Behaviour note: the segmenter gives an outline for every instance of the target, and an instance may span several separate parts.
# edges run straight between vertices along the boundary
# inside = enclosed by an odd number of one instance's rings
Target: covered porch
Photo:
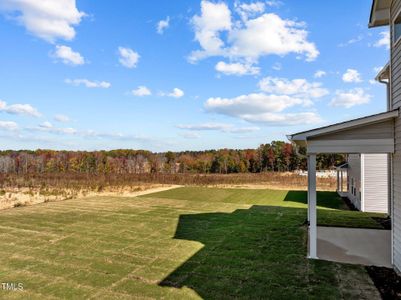
[[[323,153],[356,154],[367,153],[377,154],[381,153],[390,154],[394,153],[394,120],[399,114],[398,110],[387,112],[315,129],[298,133],[288,136],[289,140],[298,145],[306,148],[308,169],[308,224],[309,228],[308,251],[308,257],[312,259],[322,259],[353,263],[361,263],[361,257],[370,263],[375,262],[374,255],[386,256],[376,249],[379,240],[372,240],[372,236],[382,236],[378,234],[370,236],[360,229],[355,231],[345,230],[331,228],[325,229],[317,226],[317,204],[316,181],[316,154]],[[388,235],[384,234],[381,239],[388,242],[388,246],[391,250],[391,233],[388,241]],[[352,240],[357,241],[359,237],[361,243],[353,243]],[[336,248],[340,254],[334,255]],[[364,245],[364,250],[360,248],[362,242]],[[387,261],[384,256],[384,263]],[[346,235],[350,235],[349,239]],[[332,245],[330,249],[329,244]]]

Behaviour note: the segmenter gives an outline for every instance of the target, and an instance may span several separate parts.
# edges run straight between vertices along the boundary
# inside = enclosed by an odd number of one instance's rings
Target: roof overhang
[[[384,83],[388,83],[390,76],[390,67],[388,62],[381,70],[377,75],[375,78],[376,81]]]
[[[368,23],[369,28],[381,26],[389,25],[390,13],[390,8],[392,0],[373,0],[372,3],[371,11],[370,15],[369,24]]]
[[[293,134],[287,136],[290,141],[300,146],[307,146],[307,153],[390,153],[394,152],[394,147],[393,120],[400,115],[398,110],[386,112],[369,116],[331,125]],[[379,127],[388,134],[384,137],[376,127]],[[355,138],[348,138],[354,134]],[[365,130],[362,135],[359,131]],[[366,133],[367,128],[372,129]],[[388,127],[383,128],[383,124]]]

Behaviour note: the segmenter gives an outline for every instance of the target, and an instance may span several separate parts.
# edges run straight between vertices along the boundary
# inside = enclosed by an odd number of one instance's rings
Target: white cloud
[[[344,43],[341,43],[337,46],[342,47],[346,47],[346,46],[354,44],[359,42],[363,40],[364,38],[364,36],[363,35],[359,35],[356,37],[351,39]]]
[[[305,79],[297,79],[289,80],[284,78],[280,78],[266,77],[259,82],[259,86],[262,91],[269,93],[279,94],[286,95],[296,95],[299,99],[304,97],[309,98],[319,98],[324,96],[329,93],[327,89],[323,88],[321,83],[315,82],[309,82]]]
[[[52,54],[53,57],[60,60],[65,64],[70,65],[81,65],[85,64],[85,60],[83,56],[78,52],[73,51],[71,47],[61,45],[57,45],[55,50]]]
[[[49,122],[44,122],[38,126],[33,128],[29,127],[25,128],[25,130],[30,131],[34,130],[35,131],[45,132],[55,134],[75,135],[81,134],[75,129],[70,127],[66,128],[63,128],[55,127]]]
[[[327,74],[326,72],[322,70],[319,70],[315,72],[314,75],[315,78],[321,78],[327,75]]]
[[[167,96],[175,98],[180,98],[184,96],[184,92],[180,89],[178,88],[174,88],[172,92],[167,94]]]
[[[47,121],[43,122],[43,123],[39,125],[39,127],[48,129],[53,128],[53,126],[50,122]]]
[[[380,32],[380,34],[381,38],[377,41],[374,44],[375,47],[387,47],[385,48],[390,49],[390,32],[388,31],[382,31],[384,32]]]
[[[280,63],[276,63],[272,66],[272,70],[273,69],[277,71],[280,71],[282,68],[282,64]]]
[[[351,83],[355,83],[362,82],[362,80],[360,74],[357,70],[353,69],[347,69],[347,71],[343,74],[342,79],[344,82]]]
[[[36,0],[2,0],[0,3],[0,10],[6,13],[12,13],[11,17],[15,19],[18,23],[22,25],[32,34],[49,42],[53,42],[58,39],[71,40],[74,38],[76,33],[74,27],[78,25],[85,14],[77,9],[75,0],[60,0],[54,1],[44,0],[40,1]]]
[[[178,125],[177,128],[194,131],[218,131],[232,133],[245,133],[254,132],[260,130],[260,128],[258,127],[235,127],[235,126],[231,124],[221,123],[204,123],[200,124],[194,124]]]
[[[267,6],[274,7],[278,7],[284,4],[283,3],[283,2],[276,0],[270,0],[272,1],[267,1],[265,2]]]
[[[132,49],[123,47],[119,47],[118,49],[119,57],[119,61],[122,66],[129,68],[134,68],[136,67],[140,57],[140,55]]]
[[[22,115],[26,115],[35,117],[39,117],[42,115],[37,111],[38,110],[29,104],[15,104],[9,105],[4,101],[0,100],[0,112],[2,111],[11,114]]]
[[[59,122],[65,123],[70,121],[70,118],[68,116],[60,114],[58,114],[54,116],[54,120],[55,120]]]
[[[158,35],[159,34],[163,34],[166,28],[167,29],[169,26],[170,19],[169,17],[165,18],[167,19],[161,20],[158,22],[156,27]]]
[[[192,21],[195,32],[195,38],[200,44],[201,50],[193,51],[188,59],[193,63],[201,59],[212,56],[218,56],[229,57],[230,59],[245,60],[248,62],[257,62],[260,56],[275,55],[283,56],[292,53],[305,56],[307,61],[313,60],[320,54],[315,45],[307,40],[308,33],[305,28],[306,23],[283,19],[275,13],[266,13],[254,18],[247,18],[240,20],[232,19],[231,11],[225,3],[213,3],[205,0],[201,2],[201,14],[193,16]],[[245,6],[249,11],[261,13],[261,5],[250,6]],[[240,11],[244,12],[244,8]]]
[[[250,122],[262,123],[273,126],[288,126],[308,124],[316,124],[322,122],[322,120],[319,115],[314,112],[302,112],[298,113],[268,113],[252,114],[244,115],[240,118]]]
[[[375,67],[374,66],[373,71],[376,73],[380,72],[383,68],[383,66],[379,66],[381,67]]]
[[[309,124],[316,123],[321,121],[320,117],[314,112],[285,113],[284,110],[299,105],[305,105],[305,99],[287,95],[269,95],[262,93],[243,95],[232,98],[209,98],[204,105],[207,111],[216,113],[241,119],[250,122],[264,123],[272,125],[284,125]]]
[[[186,132],[182,133],[179,133],[179,135],[187,139],[198,139],[202,136],[198,133],[194,132]]]
[[[330,103],[331,106],[337,107],[341,107],[350,108],[354,106],[359,105],[365,104],[369,102],[371,98],[371,95],[367,94],[366,93],[362,88],[356,88],[348,91],[337,90],[335,96]]]
[[[297,105],[303,104],[304,100],[299,98],[293,97],[286,95],[269,95],[262,93],[252,93],[254,94],[243,95],[233,98],[222,98],[218,97],[214,98],[210,98],[206,101],[205,106],[206,110],[228,115],[237,116],[247,114],[256,114],[264,112],[280,112],[287,108]]]
[[[10,121],[0,121],[0,129],[2,130],[13,131],[18,129],[18,124],[16,122]]]
[[[234,6],[236,11],[245,22],[249,17],[252,17],[259,14],[264,13],[266,4],[263,2],[244,3],[240,3],[236,2]]]
[[[106,89],[111,87],[111,83],[110,83],[106,81],[93,81],[86,79],[67,79],[66,78],[65,83],[70,84],[74,86],[78,86],[83,85],[87,87],[88,88],[104,88]]]
[[[199,43],[203,50],[194,52],[191,55],[190,60],[195,61],[204,57],[223,54],[224,41],[220,38],[219,33],[223,31],[227,31],[231,30],[232,23],[231,22],[231,12],[225,3],[214,3],[206,1],[201,1],[201,16],[195,15],[192,19],[192,23],[195,29],[195,38]]]
[[[145,86],[138,86],[138,88],[134,90],[132,90],[132,94],[136,96],[150,96],[152,94],[150,90],[151,89],[149,89]]]
[[[239,76],[246,75],[256,75],[260,73],[260,69],[259,67],[255,67],[250,64],[234,63],[226,63],[222,61],[221,61],[217,63],[215,67],[216,71],[220,72],[226,75],[235,75]]]

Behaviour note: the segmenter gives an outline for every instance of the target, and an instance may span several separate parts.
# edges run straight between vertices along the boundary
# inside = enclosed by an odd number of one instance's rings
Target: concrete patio
[[[318,226],[317,231],[317,254],[319,259],[331,261],[356,264],[382,266],[391,268],[391,230],[370,229],[350,228],[326,227]]]

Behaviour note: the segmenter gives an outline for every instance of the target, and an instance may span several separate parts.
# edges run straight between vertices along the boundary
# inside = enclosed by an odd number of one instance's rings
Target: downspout
[[[388,206],[388,216],[391,216],[392,208],[391,202],[392,196],[392,167],[393,169],[392,162],[392,156],[391,154],[387,154],[387,168],[388,168],[387,172],[388,176],[387,175],[388,185],[388,197],[389,201]],[[381,79],[379,75],[377,79],[378,82],[386,85],[387,103],[387,111],[391,111],[390,94],[390,81]]]
[[[384,80],[379,78],[377,78],[377,80],[378,82],[386,85],[387,104],[387,111],[390,111],[391,110],[390,99],[390,90],[389,81]]]

